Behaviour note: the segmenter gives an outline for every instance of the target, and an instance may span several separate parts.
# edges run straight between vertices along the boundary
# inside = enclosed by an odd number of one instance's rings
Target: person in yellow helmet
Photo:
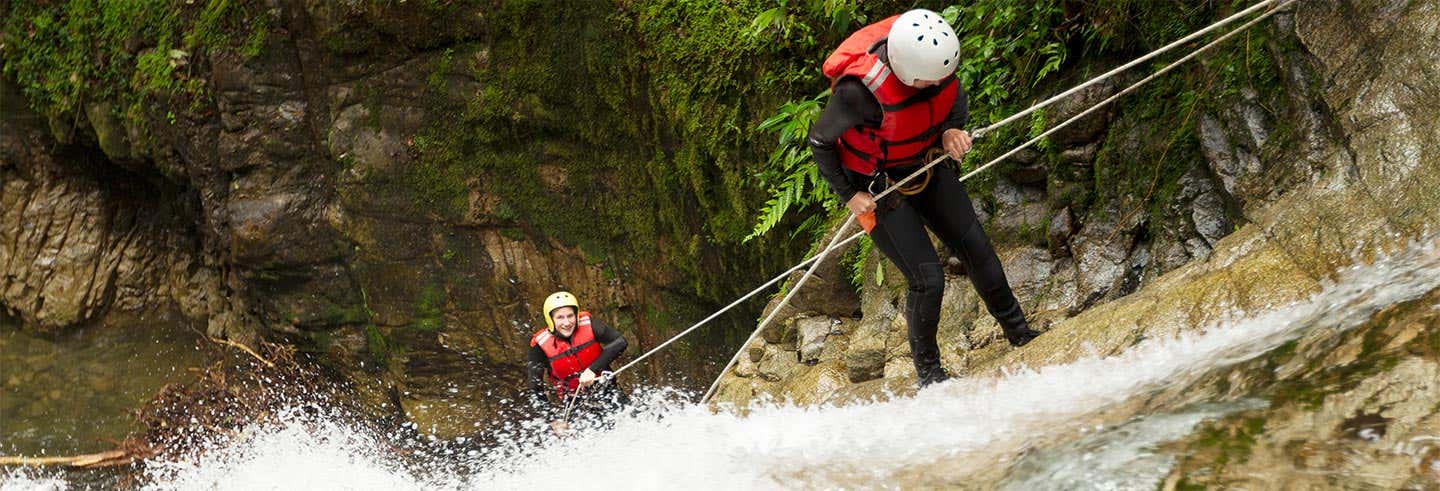
[[[530,390],[537,408],[545,408],[553,429],[558,433],[568,430],[568,423],[560,413],[569,401],[591,416],[603,414],[628,403],[628,397],[613,382],[596,385],[602,373],[609,371],[609,365],[627,348],[628,343],[621,333],[580,309],[578,301],[572,293],[562,291],[551,294],[544,302],[543,310],[547,327],[538,331],[532,336],[528,358]],[[583,396],[584,404],[566,399]],[[551,403],[547,394],[556,394],[555,402]]]

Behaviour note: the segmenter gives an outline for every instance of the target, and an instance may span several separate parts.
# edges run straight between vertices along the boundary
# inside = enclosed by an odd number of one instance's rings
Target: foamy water
[[[1352,329],[1381,308],[1415,298],[1440,286],[1440,261],[1433,246],[1423,246],[1373,264],[1351,268],[1311,299],[1218,325],[1206,326],[1175,338],[1148,340],[1117,356],[1085,358],[1066,364],[1018,370],[996,378],[952,380],[908,398],[846,406],[800,407],[783,403],[760,406],[744,417],[688,404],[660,404],[670,395],[658,392],[637,394],[644,408],[618,417],[612,428],[591,430],[569,439],[543,442],[520,438],[491,451],[434,455],[421,467],[401,462],[381,439],[303,410],[280,418],[278,423],[249,429],[241,436],[209,450],[196,463],[152,462],[147,469],[151,489],[567,489],[583,488],[666,489],[888,487],[908,482],[916,475],[944,474],[958,479],[977,469],[1007,466],[1017,453],[1039,438],[1079,434],[1083,419],[1130,397],[1190,381],[1210,371],[1257,357],[1314,329]],[[1119,489],[1155,486],[1144,481],[1164,475],[1167,459],[1144,455],[1141,449],[1159,440],[1183,437],[1200,421],[1220,413],[1211,408],[1146,420],[1152,425],[1134,445],[1109,446],[1105,457],[1115,469],[1127,468],[1127,457],[1155,468],[1153,472],[1105,481],[1103,467],[1059,463],[1043,476],[1067,475],[1067,468],[1090,472],[1081,481],[1112,482]],[[44,476],[11,474],[4,489],[45,487]]]
[[[61,490],[70,488],[68,483],[57,476],[54,471],[43,470],[28,468],[14,468],[0,473],[0,491],[43,490]]]

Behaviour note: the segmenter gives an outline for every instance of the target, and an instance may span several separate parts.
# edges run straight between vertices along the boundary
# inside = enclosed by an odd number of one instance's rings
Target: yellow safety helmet
[[[575,296],[569,292],[559,291],[548,296],[544,302],[543,307],[545,320],[549,330],[554,331],[555,329],[554,321],[551,315],[554,310],[563,307],[573,307],[578,315],[579,309],[578,301]]]

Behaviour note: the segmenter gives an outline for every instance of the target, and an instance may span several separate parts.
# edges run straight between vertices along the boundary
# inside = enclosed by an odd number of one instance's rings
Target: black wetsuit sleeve
[[[620,332],[597,319],[592,318],[591,328],[597,342],[602,343],[603,351],[599,356],[588,368],[593,372],[597,374],[608,369],[610,364],[628,347],[628,343]]]
[[[547,419],[555,419],[555,409],[548,399],[548,395],[552,388],[546,381],[547,374],[549,370],[549,361],[543,350],[538,346],[531,346],[527,358],[529,391],[535,408]]]
[[[821,174],[825,178],[831,189],[843,203],[848,201],[857,190],[858,183],[851,182],[841,163],[837,141],[845,131],[854,127],[867,124],[878,127],[882,115],[879,103],[860,81],[849,77],[835,84],[830,99],[809,132],[808,141]]]
[[[942,132],[949,129],[957,129],[966,130],[965,125],[968,124],[968,97],[967,93],[962,86],[957,88],[956,100],[951,109],[950,113],[945,122],[942,123]],[[960,84],[958,80],[953,83]]]

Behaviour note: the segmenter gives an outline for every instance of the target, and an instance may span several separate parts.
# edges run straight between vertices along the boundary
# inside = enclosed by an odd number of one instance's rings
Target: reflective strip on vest
[[[883,63],[875,63],[870,70],[862,80],[862,82],[872,93],[877,90],[886,77],[890,75],[891,71],[887,65]]]

